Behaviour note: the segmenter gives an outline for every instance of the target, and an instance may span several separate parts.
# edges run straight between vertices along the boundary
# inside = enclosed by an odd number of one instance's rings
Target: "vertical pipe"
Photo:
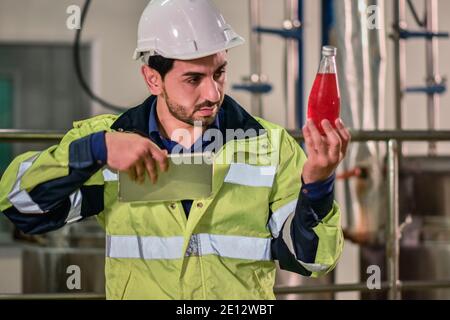
[[[426,61],[427,83],[428,86],[432,86],[437,84],[441,81],[438,68],[439,64],[438,39],[435,37],[426,39]],[[440,100],[438,95],[434,93],[429,93],[427,96],[428,128],[430,130],[436,130],[439,118]],[[437,0],[426,0],[426,15],[427,19],[426,28],[428,32],[438,32],[438,5]],[[429,155],[436,155],[437,151],[437,142],[429,142],[429,150],[428,148]]]
[[[407,29],[406,18],[406,0],[393,0],[394,10],[394,26],[393,24],[395,35],[394,40],[395,86],[395,129],[400,131],[403,127],[403,115],[405,92],[406,70],[406,44],[405,40],[400,38],[399,33],[400,29]],[[399,146],[400,153],[402,153],[402,145],[400,141]]]
[[[401,294],[399,286],[399,187],[398,183],[399,179],[399,157],[398,142],[395,140],[388,140],[388,175],[389,179],[388,188],[388,197],[389,201],[388,216],[388,224],[386,248],[387,275],[389,286],[389,299],[393,300],[397,300],[401,298]]]
[[[330,45],[330,31],[334,23],[333,18],[334,20],[333,13],[333,0],[322,0],[322,46],[325,46]]]
[[[250,24],[251,35],[250,36],[250,81],[253,83],[258,83],[261,81],[262,69],[261,36],[262,34],[253,30],[261,25],[261,5],[260,0],[250,0],[249,4]],[[263,107],[262,94],[258,93],[251,93],[251,109],[253,114],[260,117],[264,117],[263,111]]]
[[[300,28],[298,31],[300,33],[300,37],[297,43],[298,47],[298,55],[297,78],[296,103],[297,115],[297,123],[299,128],[302,128],[304,122],[304,112],[305,108],[304,99],[304,61],[303,38],[303,24],[304,18],[303,14],[304,10],[304,5],[303,0],[297,0],[297,21]]]
[[[298,128],[298,114],[302,111],[297,109],[297,99],[301,95],[297,93],[297,86],[299,82],[299,47],[296,39],[288,39],[286,41],[286,109],[285,120],[287,128],[293,130]],[[297,0],[285,0],[285,14],[284,29],[292,29],[299,25]]]

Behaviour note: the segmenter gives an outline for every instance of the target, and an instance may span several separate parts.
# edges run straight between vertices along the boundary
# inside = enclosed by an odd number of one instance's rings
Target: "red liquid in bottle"
[[[308,105],[308,118],[312,119],[314,123],[321,133],[321,134],[325,135],[320,122],[325,119],[328,119],[333,126],[335,126],[335,120],[339,118],[340,110],[340,96],[337,84],[337,78],[336,74],[319,74],[317,75],[310,94]]]
[[[340,96],[337,77],[335,57],[337,49],[326,45],[322,50],[322,59],[320,64],[319,71],[314,82],[309,98],[307,117],[312,120],[323,136],[325,134],[321,124],[322,120],[327,119],[334,128],[335,126],[335,121],[339,118],[340,110]]]

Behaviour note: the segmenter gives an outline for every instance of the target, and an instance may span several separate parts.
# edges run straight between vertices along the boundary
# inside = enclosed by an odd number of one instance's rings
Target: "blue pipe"
[[[436,94],[440,94],[438,95],[444,94],[447,90],[446,86],[444,85],[433,85],[435,86],[417,87],[409,87],[405,89],[405,92],[408,93],[417,93]]]
[[[334,15],[334,0],[322,0],[322,46],[330,45],[330,32],[332,28],[333,28],[335,24]]]
[[[247,83],[249,84],[243,83],[245,84],[236,84],[232,85],[232,89],[235,90],[246,91],[252,93],[266,94],[271,92],[273,89],[272,85],[268,83]]]
[[[401,39],[420,38],[432,39],[433,38],[449,38],[449,35],[450,36],[448,32],[437,32],[417,31],[413,31],[402,29],[399,32],[399,36]]]
[[[255,32],[262,33],[270,34],[280,36],[283,38],[288,39],[293,39],[300,40],[301,36],[301,28],[294,28],[289,30],[273,28],[261,27],[255,27],[254,30]]]

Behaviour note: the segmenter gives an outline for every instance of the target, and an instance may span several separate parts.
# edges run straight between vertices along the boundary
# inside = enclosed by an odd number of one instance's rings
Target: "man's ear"
[[[162,79],[160,75],[156,70],[152,68],[147,65],[143,65],[141,68],[141,72],[148,87],[150,91],[153,95],[157,95],[161,94],[163,90],[162,85]]]

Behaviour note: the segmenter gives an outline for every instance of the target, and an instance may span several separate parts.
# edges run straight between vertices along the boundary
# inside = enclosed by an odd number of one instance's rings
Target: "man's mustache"
[[[220,100],[215,102],[207,101],[205,102],[196,106],[195,107],[195,111],[197,111],[203,108],[208,107],[206,108],[217,106],[215,105],[219,106],[220,102]]]

